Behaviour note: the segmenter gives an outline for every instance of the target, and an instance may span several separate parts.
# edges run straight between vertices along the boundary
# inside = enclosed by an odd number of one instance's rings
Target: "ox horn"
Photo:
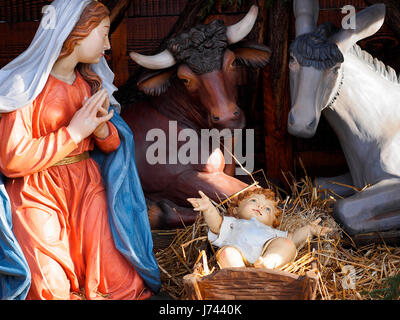
[[[229,44],[233,44],[239,42],[249,34],[253,27],[258,15],[258,8],[256,5],[252,5],[249,11],[243,19],[242,19],[237,23],[233,25],[227,27],[227,37]]]
[[[157,70],[168,68],[176,64],[176,62],[172,54],[167,49],[156,55],[149,56],[138,54],[140,53],[132,52],[130,53],[130,57],[139,65],[148,69]]]

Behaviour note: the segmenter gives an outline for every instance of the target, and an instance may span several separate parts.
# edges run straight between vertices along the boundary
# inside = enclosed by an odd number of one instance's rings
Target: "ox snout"
[[[244,113],[238,108],[233,112],[227,112],[223,114],[221,114],[211,113],[209,117],[209,124],[211,128],[215,128],[221,130],[226,128],[231,129],[242,129],[244,128],[246,123]]]
[[[310,116],[304,113],[306,112],[301,112],[302,109],[294,106],[290,112],[288,118],[288,131],[291,135],[303,138],[310,138],[314,136],[318,126],[319,118],[315,115]]]

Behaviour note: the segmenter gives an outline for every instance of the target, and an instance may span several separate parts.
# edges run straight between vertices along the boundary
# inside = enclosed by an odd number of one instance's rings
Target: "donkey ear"
[[[384,22],[386,10],[385,4],[375,4],[357,13],[355,17],[356,27],[355,29],[343,29],[331,37],[331,41],[337,44],[341,51],[344,53],[359,41],[372,35],[376,33],[380,29]]]
[[[176,68],[172,67],[167,69],[151,71],[146,71],[139,79],[137,85],[139,90],[143,92],[147,95],[154,96],[158,96],[166,92],[171,84],[171,79],[175,72]]]
[[[296,37],[303,34],[310,33],[316,29],[317,23],[319,15],[319,0],[294,0],[293,4],[293,8],[295,19]]]
[[[239,42],[229,47],[229,49],[235,53],[236,58],[236,62],[252,68],[262,68],[266,66],[270,59],[271,53],[270,48],[261,44],[256,43],[252,42],[245,41]]]

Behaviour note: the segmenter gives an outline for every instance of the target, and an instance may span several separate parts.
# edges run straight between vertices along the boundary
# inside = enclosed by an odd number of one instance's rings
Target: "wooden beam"
[[[111,42],[112,56],[112,69],[115,75],[114,85],[119,87],[125,83],[129,79],[128,62],[129,58],[127,54],[127,22],[124,18],[110,38]]]
[[[110,34],[114,34],[113,33],[118,27],[124,18],[125,14],[129,7],[132,1],[133,0],[120,0],[112,7],[114,8],[110,8],[111,12],[110,15],[111,25],[110,30]]]
[[[269,9],[268,22],[268,43],[272,50],[272,54],[270,63],[268,67],[264,69],[263,79],[264,95],[264,121],[265,143],[265,154],[266,172],[267,178],[278,182],[285,183],[284,179],[281,172],[293,172],[293,164],[292,138],[287,131],[287,120],[290,109],[289,73],[288,68],[289,31],[290,15],[291,6],[280,1],[274,1]]]
[[[252,40],[254,38],[256,42],[264,44],[266,39],[266,32],[268,21],[268,11],[266,7],[266,1],[260,0],[262,1],[253,1],[252,4],[256,4],[259,8],[259,14],[254,27],[248,37]],[[251,113],[255,115],[256,106],[259,101],[259,89],[262,84],[262,79],[261,75],[262,71],[261,69],[257,69],[254,73],[248,72],[248,81],[254,80],[255,84],[255,88],[254,93],[252,98],[251,109]]]

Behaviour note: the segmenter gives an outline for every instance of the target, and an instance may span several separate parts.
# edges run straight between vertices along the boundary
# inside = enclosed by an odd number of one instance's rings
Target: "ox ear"
[[[234,44],[228,48],[235,53],[236,58],[236,62],[252,68],[262,68],[266,66],[270,60],[271,52],[270,48],[261,44],[259,44],[254,42],[245,41]]]
[[[355,29],[343,29],[331,37],[330,41],[335,42],[343,53],[345,52],[358,42],[358,41],[373,35],[380,29],[384,22],[386,10],[386,6],[383,4],[376,4],[362,10],[355,15]]]
[[[166,92],[170,86],[172,76],[176,73],[176,68],[172,67],[167,69],[146,71],[139,79],[137,83],[138,89],[143,92],[147,95],[154,96],[158,96]]]

